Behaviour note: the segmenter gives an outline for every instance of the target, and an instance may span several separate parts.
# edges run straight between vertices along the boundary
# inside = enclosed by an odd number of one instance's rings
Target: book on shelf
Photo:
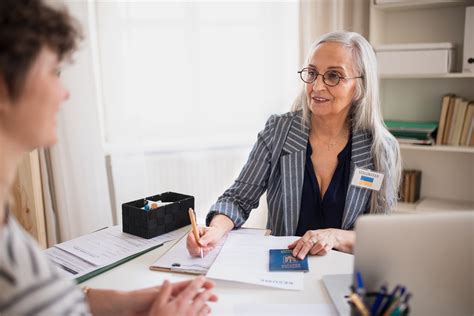
[[[468,101],[461,98],[456,98],[453,111],[449,133],[447,137],[447,141],[446,144],[453,146],[458,146],[459,144],[461,133],[462,125],[464,121],[464,117],[466,112]]]
[[[400,137],[396,137],[397,141],[398,139],[399,144],[414,145],[425,145],[430,146],[435,144],[435,140],[432,138],[426,139],[408,138]]]
[[[437,134],[436,139],[436,143],[437,145],[441,145],[443,141],[443,136],[445,132],[446,126],[446,119],[451,99],[454,96],[451,94],[449,94],[444,96],[443,95],[441,107],[440,118],[438,124],[439,125]]]
[[[389,131],[396,137],[400,144],[409,144],[430,145],[434,144],[434,140],[433,136],[438,126],[438,122],[424,122],[406,121],[386,120],[385,123]]]
[[[400,190],[400,201],[402,202],[413,203],[417,202],[420,198],[421,182],[421,170],[402,170],[402,180]]]
[[[446,145],[448,142],[448,140],[451,129],[452,122],[455,110],[456,104],[460,103],[460,98],[453,96],[450,100],[447,114],[446,119],[445,128],[446,128],[444,133],[443,136],[442,144]]]
[[[441,104],[440,118],[438,124],[438,129],[436,137],[436,144],[439,145],[462,146],[470,146],[470,140],[472,137],[472,133],[470,128],[474,113],[474,101],[465,100],[452,94],[444,95]]]
[[[472,120],[470,126],[468,134],[467,145],[470,146],[474,146],[474,120]]]
[[[466,111],[466,115],[464,118],[464,122],[462,128],[460,143],[460,145],[469,145],[467,140],[468,132],[469,134],[469,129],[474,121],[474,102],[470,102],[467,107]]]

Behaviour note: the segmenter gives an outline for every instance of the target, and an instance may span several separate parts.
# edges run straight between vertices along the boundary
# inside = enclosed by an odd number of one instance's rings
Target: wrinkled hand
[[[200,249],[202,246],[203,254],[205,257],[209,252],[213,250],[215,246],[224,235],[225,235],[226,231],[215,226],[211,226],[204,228],[199,228],[200,237],[198,241],[196,241],[192,231],[188,234],[187,239],[187,248],[191,256],[200,257]]]
[[[305,233],[301,238],[288,245],[288,249],[293,249],[292,255],[300,260],[304,259],[307,254],[324,256],[333,248],[337,247],[338,241],[336,237],[336,233],[334,229],[323,229],[319,230],[310,230]]]

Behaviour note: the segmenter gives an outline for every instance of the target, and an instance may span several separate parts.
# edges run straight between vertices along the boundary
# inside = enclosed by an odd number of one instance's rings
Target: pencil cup
[[[122,212],[123,232],[149,239],[191,224],[188,214],[188,208],[194,208],[194,198],[195,197],[173,192],[164,193],[125,203],[122,204]],[[152,207],[155,201],[158,207]],[[160,203],[165,204],[160,206]]]
[[[376,312],[374,312],[373,307],[376,300],[380,296],[378,292],[372,292],[366,294],[362,300],[368,312],[368,315],[373,316],[383,315],[385,313],[382,310],[385,304],[387,299],[390,295],[386,294],[382,294],[381,296],[383,299]],[[350,305],[350,316],[362,316],[367,315],[358,307],[354,304],[348,300],[348,304]],[[405,309],[404,312],[399,314],[400,316],[409,315],[409,309]]]

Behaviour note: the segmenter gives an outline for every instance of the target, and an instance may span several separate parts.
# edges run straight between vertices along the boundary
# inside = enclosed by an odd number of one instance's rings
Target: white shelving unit
[[[389,3],[377,4],[372,0],[370,12],[370,42],[374,46],[390,44],[452,42],[456,47],[456,73],[428,75],[424,74],[385,76],[381,76],[381,105],[385,119],[421,121],[439,121],[442,95],[453,93],[469,100],[474,100],[474,74],[461,73],[465,15],[466,6],[474,5],[472,0],[393,1]],[[427,212],[445,210],[474,210],[474,147],[400,145],[404,168],[422,170],[421,200],[416,204],[399,203],[396,212]]]
[[[425,151],[434,152],[442,152],[463,153],[469,153],[474,154],[474,147],[460,146],[451,146],[443,145],[437,146],[439,145],[433,146],[413,145],[405,144],[401,144],[400,147],[403,150]]]

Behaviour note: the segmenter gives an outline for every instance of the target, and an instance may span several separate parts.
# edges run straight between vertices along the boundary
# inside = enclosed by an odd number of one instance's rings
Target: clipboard
[[[177,241],[174,245],[169,248],[169,250],[160,257],[150,266],[150,270],[200,275],[199,274],[205,275],[213,264],[226,240],[229,234],[243,234],[258,235],[262,236],[270,234],[270,230],[264,229],[242,228],[235,230],[233,230],[221,239],[214,249],[205,258],[193,257],[188,252],[186,245],[187,234]]]

